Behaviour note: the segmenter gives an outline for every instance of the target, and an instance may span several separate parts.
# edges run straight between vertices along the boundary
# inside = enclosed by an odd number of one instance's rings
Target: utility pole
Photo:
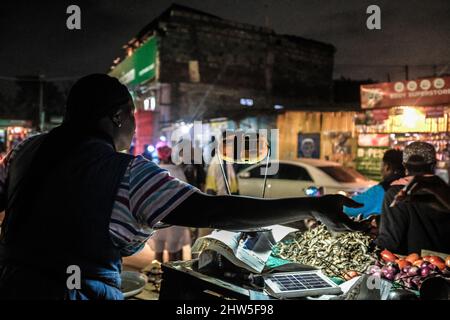
[[[408,65],[405,65],[405,80],[409,80],[409,69]]]
[[[266,2],[264,5],[265,22],[265,26],[266,28],[270,28],[270,20],[268,14],[268,5]]]
[[[38,118],[39,116],[38,123],[38,127],[40,132],[42,132],[44,131],[45,121],[45,115],[43,101],[43,93],[44,79],[45,75],[40,74],[39,77],[39,111]]]

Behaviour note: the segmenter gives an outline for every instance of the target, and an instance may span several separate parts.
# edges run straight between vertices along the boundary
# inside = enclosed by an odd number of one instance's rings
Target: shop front
[[[361,86],[361,106],[364,112],[358,113],[355,119],[355,125],[358,136],[358,142],[356,162],[358,170],[370,177],[377,178],[379,174],[381,161],[384,151],[390,148],[397,148],[402,149],[412,141],[424,141],[434,145],[437,153],[437,173],[447,180],[446,169],[449,157],[450,139],[449,125],[450,103],[450,76],[441,78],[427,78],[408,81],[401,81],[393,83],[383,83]]]
[[[2,157],[8,152],[13,149],[16,145],[25,140],[32,131],[32,126],[31,121],[23,120],[0,120],[0,152]]]
[[[332,161],[337,162],[347,167],[354,167],[353,160],[356,154],[356,137],[353,120],[356,114],[354,111],[324,112],[288,111],[278,116],[277,123],[280,137],[279,158],[282,160],[295,160],[301,158],[312,158]]]

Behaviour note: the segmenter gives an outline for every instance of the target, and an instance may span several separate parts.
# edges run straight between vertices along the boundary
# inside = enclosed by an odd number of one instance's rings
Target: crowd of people
[[[450,253],[450,186],[435,173],[437,160],[434,146],[426,142],[417,141],[406,146],[403,152],[393,149],[386,152],[383,158],[382,169],[383,181],[359,195],[352,197],[356,201],[364,205],[360,208],[345,208],[344,212],[352,216],[359,216],[373,220],[372,224],[376,225],[376,244],[380,247],[402,255],[406,255],[413,252],[419,252],[423,249],[444,253]]]

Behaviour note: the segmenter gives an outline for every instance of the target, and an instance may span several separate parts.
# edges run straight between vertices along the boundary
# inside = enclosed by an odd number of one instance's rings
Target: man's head
[[[399,150],[395,149],[390,149],[385,152],[382,161],[382,167],[381,172],[383,179],[385,179],[392,175],[397,175],[404,176],[403,156],[403,152]]]
[[[109,135],[113,140],[117,150],[125,150],[129,148],[135,131],[134,110],[134,105],[130,94],[126,86],[122,85],[117,79],[104,74],[93,74],[84,77],[78,80],[71,89],[68,97],[64,122],[80,127],[80,131],[84,128],[99,130]]]
[[[429,174],[434,174],[435,167],[436,163],[436,152],[434,146],[428,143],[424,142],[417,141],[410,144],[405,147],[403,154],[403,163],[405,167],[408,176],[414,175]]]

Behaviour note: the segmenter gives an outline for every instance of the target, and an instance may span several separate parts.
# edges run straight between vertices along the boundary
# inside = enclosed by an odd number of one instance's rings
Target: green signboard
[[[124,85],[135,85],[154,78],[156,73],[156,54],[157,48],[156,41],[156,37],[153,37],[148,40],[140,47],[134,51],[132,55],[128,57],[114,68],[109,74],[110,75],[119,79]]]
[[[384,153],[390,148],[386,147],[358,147],[357,152],[357,156],[355,160],[356,164],[356,169],[360,172],[366,176],[371,179],[381,181],[381,166],[382,160]]]
[[[20,126],[27,127],[31,127],[31,121],[27,120],[14,120],[4,119],[0,119],[0,127]]]

